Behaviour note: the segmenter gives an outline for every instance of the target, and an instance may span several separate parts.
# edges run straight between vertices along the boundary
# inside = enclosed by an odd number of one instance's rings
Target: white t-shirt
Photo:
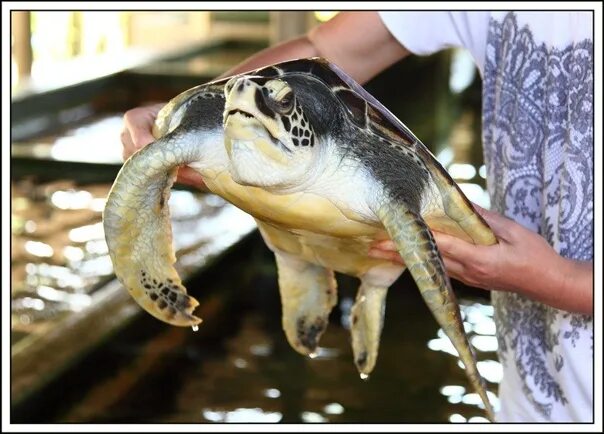
[[[392,34],[411,52],[423,56],[448,47],[466,47],[473,57],[483,77],[483,144],[487,175],[487,184],[493,209],[543,236],[560,255],[577,260],[593,260],[593,35],[591,12],[474,12],[381,12],[381,18]],[[530,300],[516,294],[494,291],[492,295],[499,345],[498,353],[504,369],[504,376],[499,388],[501,408],[496,417],[502,422],[554,421],[593,422],[593,317],[565,312]]]

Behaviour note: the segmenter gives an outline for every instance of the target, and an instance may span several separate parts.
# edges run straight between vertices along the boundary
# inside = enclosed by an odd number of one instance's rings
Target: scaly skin
[[[152,315],[161,320],[174,325],[191,326],[199,324],[202,320],[191,314],[199,302],[188,295],[173,265],[176,259],[172,245],[172,235],[169,212],[167,205],[171,187],[176,177],[176,167],[183,163],[183,159],[189,160],[195,150],[184,135],[168,135],[133,155],[123,166],[109,194],[103,216],[105,234],[116,275],[137,302]]]
[[[409,209],[403,204],[394,204],[386,202],[378,209],[377,213],[398,249],[400,254],[413,277],[419,289],[422,296],[436,319],[457,350],[470,382],[483,401],[488,417],[494,421],[494,413],[487,396],[483,380],[478,371],[474,354],[465,334],[456,299],[432,234],[422,218],[415,212]]]

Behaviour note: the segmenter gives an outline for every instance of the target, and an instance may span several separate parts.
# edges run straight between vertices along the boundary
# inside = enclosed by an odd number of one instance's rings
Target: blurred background
[[[149,102],[166,101],[186,89],[210,80],[262,48],[305,33],[312,27],[335,16],[336,11],[130,11],[12,11],[11,22],[11,419],[18,423],[64,422],[193,423],[232,422],[338,422],[342,423],[485,422],[478,396],[471,391],[454,349],[425,306],[412,280],[405,274],[390,290],[381,348],[376,369],[368,381],[360,380],[351,358],[348,317],[359,282],[339,275],[339,299],[316,359],[305,359],[290,348],[281,329],[276,270],[272,255],[264,245],[250,217],[214,195],[176,185],[169,203],[172,214],[178,269],[190,293],[202,303],[196,312],[205,320],[197,332],[165,325],[142,311],[115,279],[104,239],[101,216],[107,194],[122,163],[120,138],[124,111]],[[431,149],[472,201],[488,208],[480,133],[481,82],[468,52],[452,49],[427,57],[412,57],[392,66],[364,87],[396,115]],[[454,282],[466,328],[496,407],[501,368],[496,358],[497,342],[488,293]]]

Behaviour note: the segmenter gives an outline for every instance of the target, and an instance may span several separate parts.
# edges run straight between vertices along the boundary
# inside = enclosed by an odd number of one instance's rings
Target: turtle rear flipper
[[[275,255],[278,269],[279,286],[282,304],[282,318],[283,328],[290,345],[298,352],[305,355],[313,355],[316,351],[320,337],[327,327],[331,310],[337,301],[336,282],[333,271],[283,252],[275,251]]]
[[[372,286],[363,282],[358,291],[355,303],[352,307],[350,317],[352,345],[354,357],[354,361],[362,378],[366,378],[372,371],[377,360],[380,339],[382,330],[386,304],[386,297],[388,288]]]
[[[474,354],[466,337],[455,296],[432,234],[420,215],[402,203],[386,203],[381,206],[376,213],[395,244],[406,266],[411,273],[426,303],[445,333],[449,338],[458,352],[459,356],[465,367],[466,373],[472,385],[483,401],[488,418],[494,421],[494,414],[486,393],[484,382],[478,371]]]
[[[354,361],[362,378],[366,378],[373,370],[377,361],[380,340],[383,327],[386,304],[386,298],[388,289],[398,278],[404,270],[400,265],[387,263],[373,267],[360,277],[361,283],[357,293],[356,300],[351,310],[350,317],[350,329]]]

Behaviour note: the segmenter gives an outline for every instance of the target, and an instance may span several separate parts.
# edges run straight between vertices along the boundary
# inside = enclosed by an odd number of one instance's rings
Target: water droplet
[[[315,351],[316,352],[313,352],[308,355],[310,359],[315,359],[318,355],[319,354]]]
[[[341,404],[333,402],[325,406],[323,410],[326,414],[339,415],[343,413],[345,409],[344,408]]]
[[[360,377],[363,381],[367,381],[369,379],[369,375],[365,373],[360,373]]]
[[[193,325],[192,328],[193,331],[196,332],[200,329],[199,328],[198,325]]]

